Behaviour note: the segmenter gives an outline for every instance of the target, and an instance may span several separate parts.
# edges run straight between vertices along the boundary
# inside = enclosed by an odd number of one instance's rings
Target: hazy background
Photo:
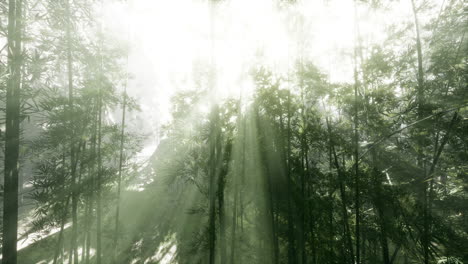
[[[368,5],[360,5],[354,10],[353,0],[321,0],[299,1],[294,5],[288,5],[280,1],[262,0],[229,0],[217,2],[212,20],[209,1],[197,0],[130,0],[125,2],[104,4],[105,29],[109,37],[126,44],[129,48],[128,67],[129,76],[128,93],[139,100],[142,112],[132,113],[131,119],[134,127],[149,135],[143,156],[151,155],[157,144],[160,125],[170,120],[170,98],[177,91],[195,88],[201,72],[206,71],[212,57],[216,66],[216,83],[217,97],[248,95],[253,86],[249,76],[249,71],[253,65],[265,65],[277,73],[285,73],[292,68],[294,61],[298,58],[311,61],[327,74],[331,82],[344,82],[352,80],[352,57],[354,41],[354,17],[356,13],[359,18],[359,29],[362,46],[371,47],[373,43],[381,43],[385,41],[386,31],[391,24],[403,27],[412,22],[411,1],[389,1],[378,9],[370,11]],[[402,43],[396,49],[404,49],[415,43]],[[433,16],[420,17],[422,24]],[[442,5],[444,1],[434,1],[434,4]],[[213,26],[213,43],[210,37]]]

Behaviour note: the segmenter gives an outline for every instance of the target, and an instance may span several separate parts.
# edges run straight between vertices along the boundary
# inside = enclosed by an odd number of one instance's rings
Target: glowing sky
[[[207,0],[129,0],[116,3],[112,1],[105,5],[105,20],[107,31],[116,38],[129,43],[130,51],[128,69],[133,78],[129,83],[129,93],[138,99],[142,106],[143,112],[136,116],[147,131],[156,131],[161,123],[170,120],[170,98],[177,90],[194,88],[199,70],[208,65],[212,56],[216,67],[216,88],[219,96],[233,95],[237,96],[241,92],[249,92],[253,86],[248,77],[248,72],[252,66],[260,64],[267,65],[276,72],[285,73],[290,70],[296,58],[300,57],[312,60],[333,82],[352,81],[352,67],[351,54],[353,49],[354,11],[353,0],[302,0],[292,6],[272,0],[224,0],[215,6],[212,21],[210,17],[210,6]],[[366,6],[358,6],[359,27],[364,46],[383,41],[386,27],[397,21],[412,20],[410,0],[388,2],[389,9],[371,10]],[[213,43],[211,39],[211,21],[213,25]]]

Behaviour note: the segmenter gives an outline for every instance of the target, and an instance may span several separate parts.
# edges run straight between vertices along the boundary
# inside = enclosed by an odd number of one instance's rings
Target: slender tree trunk
[[[63,201],[62,207],[59,236],[57,240],[57,241],[53,262],[53,264],[56,264],[60,255],[61,258],[63,263],[63,250],[64,230],[65,224],[67,219],[70,199],[70,195],[66,195],[64,191],[61,193],[62,203]],[[66,186],[65,171],[62,172],[62,177],[60,178],[62,186],[63,186],[63,190],[66,190]],[[65,163],[66,158],[64,153],[62,156],[62,168],[65,168]]]
[[[350,263],[355,263],[354,253],[349,225],[348,215],[346,206],[347,200],[345,190],[343,173],[340,167],[337,155],[335,150],[333,138],[331,132],[331,128],[327,117],[326,121],[328,132],[330,139],[330,144],[334,160],[334,164],[336,169],[337,169],[339,185],[341,199],[342,201],[342,205],[343,223],[345,231],[346,242],[348,249],[347,248],[350,258]]]
[[[271,263],[278,264],[279,262],[279,245],[277,235],[276,222],[275,218],[273,190],[273,186],[271,178],[271,172],[269,168],[269,163],[266,152],[269,150],[265,149],[267,146],[265,142],[266,135],[261,128],[265,126],[261,122],[258,109],[256,109],[255,113],[256,125],[260,140],[259,145],[265,147],[260,150],[261,163],[265,165],[265,171],[262,173],[265,177],[266,193],[266,209],[268,216],[270,236],[271,248],[272,252],[271,257]],[[282,151],[283,147],[279,150]]]
[[[288,236],[287,234],[288,240],[288,263],[292,264],[296,264],[296,249],[295,242],[294,225],[293,206],[291,201],[292,199],[292,190],[291,167],[291,118],[290,103],[291,105],[290,98],[290,93],[288,93],[287,104],[287,114],[288,118],[287,123],[287,139],[286,160],[285,158],[287,168],[286,172],[287,180],[287,208]],[[282,138],[285,135],[281,135]]]
[[[58,236],[56,248],[54,256],[53,264],[56,264],[59,256],[63,250],[62,251],[63,246],[64,234],[64,230],[66,219],[67,219],[69,202],[70,200],[70,196],[67,196],[64,206],[62,214],[61,224],[59,234],[59,238]]]
[[[80,151],[82,142],[80,142],[76,150],[73,150],[74,155],[71,166],[72,184],[71,184],[72,216],[72,233],[70,245],[69,263],[78,263],[78,254],[77,247],[78,241],[77,235],[78,237],[78,214],[77,216],[79,192],[76,182],[76,169],[78,165],[78,158],[75,158],[80,155]]]
[[[84,220],[84,224],[85,232],[83,238],[83,252],[82,261],[87,264],[89,263],[89,257],[88,259],[90,248],[89,249],[90,244],[90,238],[89,240],[90,234],[89,230],[90,226],[89,223],[90,213],[90,209],[89,211],[90,205],[90,200],[91,199],[87,198],[85,204]]]
[[[388,245],[387,232],[384,214],[382,208],[377,208],[379,220],[380,232],[381,245],[382,249],[382,253],[383,263],[386,264],[390,264],[389,247]]]
[[[72,209],[72,224],[71,247],[71,251],[69,257],[69,263],[78,263],[77,240],[78,225],[77,210],[78,191],[76,188],[76,165],[75,156],[76,152],[75,147],[75,135],[76,125],[74,119],[75,119],[74,108],[73,62],[72,60],[71,39],[71,19],[70,4],[69,0],[65,0],[66,21],[67,57],[67,66],[69,97],[69,110],[71,131],[70,150],[71,177]]]
[[[218,180],[218,215],[219,221],[220,243],[219,245],[220,249],[220,259],[221,263],[227,263],[226,242],[225,216],[224,197],[224,187],[225,183],[224,175],[220,175],[219,179]]]
[[[238,190],[238,186],[237,179],[238,175],[236,175],[236,179],[234,183],[234,199],[233,210],[232,223],[231,242],[231,248],[230,263],[233,264],[235,263],[236,246],[236,242],[237,216]]]
[[[232,222],[231,243],[231,248],[230,263],[233,264],[235,263],[236,245],[236,234],[237,224],[238,198],[239,200],[238,179],[239,175],[240,174],[236,173],[234,181],[234,196],[233,211]],[[245,155],[244,149],[243,151],[243,155]],[[242,162],[242,167],[244,167],[244,165]],[[241,139],[245,141],[245,138]]]
[[[97,135],[97,162],[98,164],[97,169],[96,192],[96,196],[97,208],[96,213],[97,217],[96,228],[96,234],[97,238],[96,243],[96,263],[101,264],[102,260],[102,196],[101,192],[102,178],[102,123],[102,91],[100,86],[99,93],[98,112]]]
[[[97,136],[97,122],[96,120],[97,116],[95,116],[94,123],[93,134],[91,146],[92,159],[90,163],[89,183],[88,183],[90,191],[88,201],[88,205],[86,221],[87,229],[86,257],[86,264],[90,263],[90,256],[92,240],[92,234],[91,230],[93,223],[94,216],[93,212],[93,208],[95,200],[96,188],[96,164],[95,160],[97,156],[96,154]]]
[[[396,259],[398,253],[401,247],[401,244],[398,244],[395,249],[393,254],[392,255],[389,263],[391,264],[394,263],[394,262]]]
[[[318,259],[319,259],[320,254],[318,254],[316,239],[315,226],[314,212],[314,208],[309,204],[305,202],[305,210],[309,210],[309,223],[310,229],[309,227],[310,239],[310,245],[312,249],[311,260],[312,258],[312,264],[316,264]],[[309,160],[308,156],[308,152],[307,141],[306,142],[305,158],[305,169],[309,177],[313,176],[308,174],[310,172],[308,160]],[[312,197],[313,187],[313,183],[311,178],[307,179],[308,187],[308,191],[307,193],[308,197]],[[307,258],[307,252],[305,252],[306,248],[304,248],[304,250],[303,263],[307,264],[308,263]],[[322,252],[326,250],[324,246],[321,251]],[[304,218],[304,220],[304,226],[306,223]]]
[[[366,249],[366,243],[367,239],[366,232],[362,232],[362,237],[361,242],[362,240],[361,249],[361,263],[364,264],[366,263],[366,257],[367,259],[366,254],[367,254]]]
[[[359,144],[358,121],[358,98],[357,85],[356,83],[354,93],[355,99],[354,97],[355,102],[354,125],[354,159],[355,165],[354,163],[355,189],[355,225],[356,247],[356,263],[360,264],[360,194],[359,171]]]
[[[219,153],[217,153],[218,137],[218,129],[219,107],[212,99],[211,105],[212,104],[210,123],[209,156],[209,208],[208,239],[209,257],[209,264],[214,264],[216,255],[216,201],[216,186],[217,168]],[[210,41],[211,45],[210,64],[211,75],[209,79],[209,89],[213,97],[216,93],[214,83],[215,85],[215,75],[214,53],[215,23],[214,22],[215,2],[211,0],[209,4],[210,24]]]
[[[217,159],[218,155],[217,151],[218,137],[217,125],[218,121],[218,107],[219,106],[215,105],[212,110],[211,125],[210,147],[209,170],[209,197],[210,201],[209,206],[209,264],[215,264],[215,259],[216,223],[216,189]]]
[[[21,52],[21,42],[22,0],[9,0],[8,23],[7,43],[8,47],[8,72],[6,102],[5,146],[4,181],[3,229],[3,243],[2,252],[4,264],[17,264],[17,242],[18,220],[18,186],[19,164],[20,119],[20,100],[22,53]]]
[[[118,179],[117,185],[116,210],[115,222],[114,239],[114,243],[113,262],[115,262],[118,250],[119,229],[120,207],[121,185],[122,178],[123,158],[124,142],[125,124],[127,95],[126,94],[126,87],[125,87],[123,103],[122,110],[122,118],[121,131],[119,160]]]
[[[80,167],[78,180],[78,184],[81,191],[80,191],[82,194],[85,186],[83,183],[83,176],[86,172],[85,162],[86,146],[86,140],[83,141],[80,162]],[[81,242],[82,247],[81,256],[81,262],[84,262],[85,257],[85,253],[86,243],[85,245],[86,239],[86,233],[85,228],[83,228],[83,233],[81,236],[82,241]],[[86,215],[86,205],[84,210]],[[77,257],[78,264],[80,262]],[[82,222],[84,223],[86,220]]]
[[[225,148],[223,161],[221,158],[218,164],[218,168],[220,168],[220,174],[218,178],[218,190],[217,194],[218,198],[218,214],[219,222],[220,244],[219,243],[220,250],[220,263],[227,263],[226,235],[225,202],[225,188],[226,178],[228,171],[228,166],[230,158],[231,152],[231,144],[227,141]],[[221,144],[218,144],[218,151],[221,155]]]
[[[301,179],[300,177],[301,185],[301,195],[300,208],[301,206],[300,215],[300,225],[301,227],[299,231],[300,239],[301,263],[306,264],[307,263],[306,252],[306,234],[309,232],[306,232],[306,222],[305,218],[306,212],[306,195],[305,191],[306,183],[306,172],[307,174],[306,165],[307,161],[305,157],[307,150],[307,139],[306,130],[307,132],[306,122],[304,100],[304,95],[303,86],[301,83],[301,98],[302,100],[301,109],[302,107],[301,114],[303,130],[301,137]],[[312,218],[310,218],[311,226],[310,224],[311,229],[309,230],[311,234],[311,240],[313,243],[313,223]]]
[[[239,106],[239,118],[242,118],[242,122],[239,122],[239,126],[242,125],[242,135],[240,136],[242,143],[241,175],[237,174],[234,183],[234,203],[232,224],[231,251],[230,263],[232,264],[236,263],[236,249],[238,218],[238,212],[239,210],[242,217],[242,212],[238,208],[238,202],[242,203],[239,183],[239,175],[241,179],[241,183],[243,183],[246,171],[246,135],[245,130],[246,132],[245,125],[247,116],[242,117],[241,104]],[[241,103],[242,100],[238,101]]]
[[[87,184],[89,192],[87,210],[85,218],[86,224],[86,254],[85,263],[88,264],[90,263],[90,258],[92,235],[91,228],[93,224],[93,207],[95,199],[96,189],[96,175],[97,143],[97,127],[98,113],[97,109],[98,105],[97,98],[94,104],[94,111],[92,111],[93,120],[92,123],[92,131],[93,131],[91,139],[91,158],[89,162],[88,173],[88,180]]]
[[[99,71],[98,96],[98,112],[97,135],[97,169],[96,192],[96,200],[97,204],[96,213],[96,264],[102,264],[102,175],[103,171],[102,164],[102,129],[103,101],[104,75],[104,70],[103,51],[104,47],[103,30],[103,26],[102,21],[99,25],[99,42],[99,54],[100,58]],[[103,10],[103,1],[100,2],[101,6],[101,10]]]
[[[329,230],[328,251],[328,263],[335,263],[334,256],[334,237],[333,214],[334,209],[333,204],[333,200],[334,186],[332,176],[333,163],[331,142],[331,135],[329,135],[328,157],[329,167],[329,191],[328,196],[329,206],[328,215],[329,221],[328,226]],[[327,125],[328,123],[328,118],[327,120]]]
[[[93,202],[92,195],[91,193],[89,198],[88,198],[85,215],[86,227],[86,238],[85,242],[86,246],[84,249],[85,253],[84,263],[88,264],[90,263],[91,241],[91,230],[93,214],[92,215]],[[91,192],[94,192],[94,183],[91,188]]]
[[[83,253],[82,262],[88,264],[89,262],[89,257],[88,259],[90,248],[90,222],[91,214],[90,210],[91,206],[91,193],[89,193],[85,192],[85,202],[84,217],[83,215],[84,221],[84,225],[83,246]],[[82,185],[85,187],[89,190],[90,188],[92,191],[92,187],[89,186],[89,182],[84,181],[86,182]],[[89,175],[91,175],[91,172],[89,164],[88,166],[88,175],[87,180],[89,180]]]
[[[354,172],[355,180],[354,185],[355,183],[355,225],[356,247],[356,260],[358,264],[360,263],[360,206],[361,208],[360,201],[360,193],[359,170],[359,144],[358,121],[358,98],[357,85],[356,83],[354,92],[355,100],[355,104],[354,109],[355,107],[354,120],[354,167],[355,171]]]
[[[272,263],[277,264],[279,263],[279,245],[277,233],[277,226],[275,218],[274,203],[272,189],[273,187],[271,181],[271,177],[269,172],[266,173],[267,181],[268,203],[268,209],[270,221],[271,229],[271,238],[272,247],[271,247],[273,252],[272,257],[273,258]]]
[[[243,236],[244,226],[244,197],[246,170],[246,162],[245,158],[246,152],[246,141],[247,137],[246,132],[247,117],[244,117],[243,121],[243,125],[242,129],[243,133],[243,164],[243,172],[241,176],[241,180],[239,193],[240,195],[239,199],[240,205],[240,224],[241,236]]]
[[[423,255],[424,264],[429,264],[430,260],[430,248],[429,250],[430,242],[429,227],[428,196],[428,184],[426,180],[426,170],[423,164],[424,155],[423,150],[423,143],[420,135],[418,135],[417,144],[418,142],[418,151],[417,158],[419,167],[423,169],[424,173],[423,182],[423,231],[422,239]],[[411,0],[412,7],[414,18],[415,27],[416,33],[416,44],[418,65],[417,78],[418,87],[417,88],[417,102],[418,106],[417,111],[418,119],[421,120],[424,116],[424,76],[422,60],[422,50],[420,36],[419,24],[417,10],[414,0]],[[420,123],[419,128],[421,131],[423,128]]]
[[[378,220],[378,226],[380,230],[380,234],[379,235],[382,253],[382,259],[384,264],[390,264],[389,248],[388,244],[387,233],[387,227],[384,212],[385,208],[384,206],[384,202],[382,199],[382,184],[381,173],[374,167],[373,171],[374,191],[375,191],[374,195],[374,199],[375,209],[377,214]]]
[[[359,79],[357,67],[357,57],[358,47],[355,47],[354,52],[354,115],[353,119],[354,123],[354,160],[355,196],[355,235],[356,239],[355,243],[356,247],[356,263],[360,264],[360,194],[359,171],[359,135],[358,128],[359,124],[358,113],[358,108],[359,104],[358,99],[358,95]],[[355,31],[355,35],[356,37],[355,44],[358,43],[359,36],[358,31],[358,18],[357,11],[356,2],[354,3]]]

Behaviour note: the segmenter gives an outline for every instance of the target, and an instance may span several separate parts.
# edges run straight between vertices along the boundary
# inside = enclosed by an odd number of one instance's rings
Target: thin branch
[[[423,118],[416,121],[402,128],[396,130],[378,140],[373,143],[371,143],[371,146],[363,153],[359,156],[359,161],[358,159],[359,164],[361,162],[363,157],[367,155],[367,153],[371,150],[376,146],[386,140],[392,136],[401,132],[406,129],[418,124],[435,116],[442,115],[455,111],[460,108],[467,106],[468,106],[468,104],[464,104],[464,105],[459,106],[439,112],[436,113]]]

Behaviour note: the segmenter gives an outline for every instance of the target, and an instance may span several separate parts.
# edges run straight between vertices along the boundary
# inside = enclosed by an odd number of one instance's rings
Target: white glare
[[[129,83],[129,94],[140,99],[147,124],[160,124],[170,120],[170,98],[176,91],[209,87],[202,75],[207,73],[212,60],[216,70],[216,78],[215,87],[218,95],[239,97],[251,94],[254,87],[249,77],[249,72],[254,65],[265,65],[280,74],[290,73],[297,58],[313,61],[334,82],[352,81],[352,63],[351,56],[354,46],[354,0],[300,1],[293,5],[277,0],[231,0],[217,1],[212,18],[210,16],[210,0],[131,0],[126,2],[114,3],[109,2],[106,8],[106,29],[120,40],[129,42],[130,51],[129,60],[129,71],[134,77]],[[357,6],[359,27],[363,45],[367,46],[383,41],[386,27],[397,19],[411,19],[410,6],[404,2],[392,5],[392,10],[369,10],[369,7]],[[154,126],[148,125],[147,130],[154,131]],[[211,34],[211,23],[213,23],[213,34]]]

